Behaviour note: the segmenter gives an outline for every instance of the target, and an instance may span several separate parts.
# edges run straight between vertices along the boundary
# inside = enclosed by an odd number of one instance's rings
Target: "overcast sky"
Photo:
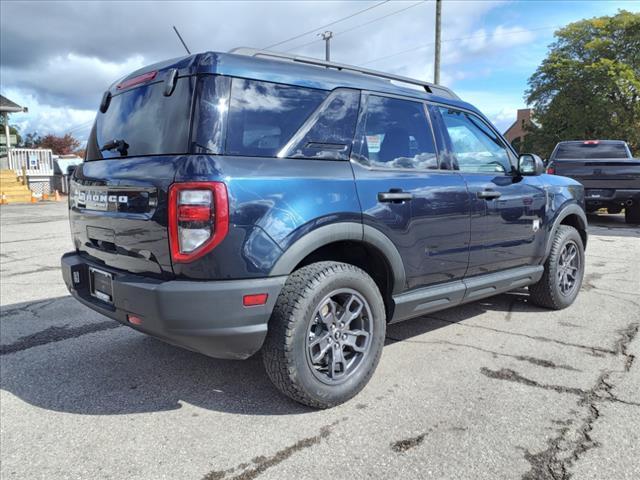
[[[32,131],[60,134],[70,132],[82,140],[86,138],[102,94],[106,87],[119,77],[146,64],[182,55],[184,50],[170,27],[176,24],[192,52],[224,51],[237,46],[266,47],[310,30],[315,32],[277,46],[273,50],[323,57],[325,45],[316,35],[324,25],[372,6],[369,10],[333,25],[332,60],[398,73],[432,81],[435,1],[319,1],[281,2],[259,1],[210,2],[130,1],[14,2],[1,0],[0,6],[0,93],[30,110],[28,114],[13,115],[10,123],[18,125],[23,134]],[[512,123],[517,109],[525,107],[523,98],[527,80],[544,57],[555,28],[582,18],[613,14],[620,8],[640,12],[639,1],[544,1],[540,0],[468,1],[443,0],[441,83],[453,88],[463,99],[477,105],[502,131]]]

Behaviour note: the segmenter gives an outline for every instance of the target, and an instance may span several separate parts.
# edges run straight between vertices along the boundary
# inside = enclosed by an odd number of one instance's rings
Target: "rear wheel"
[[[585,258],[582,240],[577,230],[569,225],[560,225],[555,234],[550,254],[545,263],[543,276],[536,284],[529,286],[532,302],[543,307],[557,310],[565,308],[571,305],[575,299],[580,289],[584,273]]]
[[[640,202],[634,202],[634,204],[630,206],[625,207],[625,222],[629,224],[640,224]]]
[[[618,214],[622,212],[623,207],[619,205],[615,205],[617,206],[612,206],[607,208],[608,215],[609,214]]]
[[[266,371],[277,388],[295,401],[316,408],[328,408],[344,402],[356,395],[369,381],[380,359],[385,336],[386,324],[385,310],[380,292],[374,281],[362,270],[352,265],[334,262],[318,262],[302,268],[291,274],[278,299],[269,324],[269,330],[262,352]]]

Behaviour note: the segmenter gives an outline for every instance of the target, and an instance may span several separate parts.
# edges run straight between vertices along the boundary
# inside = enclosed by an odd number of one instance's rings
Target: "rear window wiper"
[[[115,150],[119,152],[121,156],[126,156],[130,145],[123,140],[118,140],[114,139],[106,143],[101,147],[100,151],[108,151]]]

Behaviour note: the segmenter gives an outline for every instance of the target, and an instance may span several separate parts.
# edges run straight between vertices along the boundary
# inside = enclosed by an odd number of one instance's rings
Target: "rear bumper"
[[[267,333],[267,324],[277,298],[286,280],[286,276],[270,277],[258,279],[219,281],[163,281],[119,271],[93,263],[74,252],[64,254],[61,260],[63,278],[71,294],[83,304],[119,322],[173,344],[217,358],[240,359],[249,357],[260,349]],[[89,266],[111,273],[113,277],[113,305],[91,296],[89,288]],[[243,295],[267,292],[268,298],[265,306],[243,307]],[[127,320],[130,313],[142,319],[141,325],[134,325]]]
[[[635,203],[640,202],[640,189],[605,189],[585,188],[585,200],[587,205],[623,204],[629,200]]]

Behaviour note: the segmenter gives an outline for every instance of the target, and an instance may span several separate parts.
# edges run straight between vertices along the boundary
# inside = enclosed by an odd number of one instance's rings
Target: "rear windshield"
[[[625,159],[629,157],[626,147],[623,143],[568,143],[566,144],[560,144],[557,149],[555,156],[556,159]]]
[[[193,81],[192,77],[182,77],[177,80],[175,89],[169,97],[164,95],[164,82],[158,82],[134,88],[113,96],[106,112],[97,114],[96,121],[87,145],[87,160],[91,160],[116,157],[137,156],[165,154],[183,154],[188,152],[190,115]],[[108,142],[126,142],[126,150],[115,148],[107,150]]]

